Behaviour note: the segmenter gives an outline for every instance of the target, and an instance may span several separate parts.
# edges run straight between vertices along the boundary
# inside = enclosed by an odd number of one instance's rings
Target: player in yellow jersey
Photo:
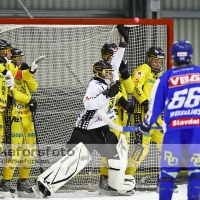
[[[2,150],[3,146],[4,132],[5,128],[4,123],[4,115],[6,108],[7,100],[8,88],[10,88],[12,90],[14,86],[14,79],[12,73],[5,68],[6,62],[7,64],[7,60],[5,57],[7,53],[11,55],[10,49],[8,50],[6,46],[3,42],[0,41],[0,153]]]
[[[15,48],[11,50],[12,54],[12,62],[8,64],[8,68],[15,74],[15,86],[18,92],[11,92],[8,96],[8,102],[7,107],[8,107],[5,119],[6,123],[6,143],[10,144],[13,153],[11,157],[7,157],[5,163],[3,171],[3,179],[1,185],[3,191],[9,191],[11,188],[10,183],[16,166],[19,164],[19,178],[17,182],[18,197],[28,197],[35,196],[27,180],[29,177],[31,166],[34,160],[34,156],[36,152],[36,139],[33,122],[32,121],[32,113],[30,112],[35,112],[37,105],[36,100],[31,98],[31,92],[36,90],[38,86],[36,80],[32,77],[38,66],[34,61],[30,67],[22,61],[22,57],[25,55],[18,49]]]
[[[116,119],[113,121],[116,123],[123,126],[126,126],[127,121],[128,117],[127,112],[129,113],[133,113],[133,107],[128,101],[127,92],[131,93],[133,90],[133,82],[129,73],[128,72],[128,67],[124,62],[122,59],[124,54],[125,48],[128,42],[128,38],[129,30],[127,27],[122,26],[118,28],[120,39],[120,43],[118,48],[115,44],[104,44],[101,51],[102,55],[102,59],[108,61],[106,62],[110,62],[115,70],[115,77],[118,77],[121,83],[119,87],[119,91],[117,95],[113,98],[113,102],[110,102],[111,106],[114,106],[114,112],[115,110]],[[102,158],[100,173],[100,183],[99,181],[100,194],[104,194],[105,193],[109,194],[108,183],[107,184],[108,171],[108,167],[107,163],[106,158]],[[126,132],[122,133],[116,130],[112,129],[110,130],[115,133],[119,140],[120,134],[124,134],[126,138],[128,143],[130,143],[130,132]],[[131,193],[127,194],[126,192],[126,195],[130,195]]]
[[[151,91],[156,80],[161,76],[165,58],[165,55],[163,51],[160,47],[150,47],[146,53],[146,58],[145,63],[137,67],[133,72],[132,77],[134,84],[133,96],[135,97],[134,104],[134,113],[131,117],[131,125],[135,125],[143,121],[146,111],[147,113]],[[134,147],[128,161],[128,167],[126,171],[126,175],[133,175],[141,163],[145,158],[148,153],[149,149],[149,144],[151,140],[156,143],[160,152],[161,150],[161,146],[163,138],[163,132],[160,130],[151,130],[150,132],[151,136],[144,136],[135,131],[134,136],[137,143]],[[162,126],[162,120],[160,116],[154,126]]]

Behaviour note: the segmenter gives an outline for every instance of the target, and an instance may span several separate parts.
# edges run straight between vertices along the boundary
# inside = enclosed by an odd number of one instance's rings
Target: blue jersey
[[[163,127],[164,131],[168,130],[176,130],[194,128],[200,128],[200,66],[191,65],[190,66],[186,66],[182,68],[174,68],[167,71],[157,80],[153,87],[150,99],[149,110],[146,115],[145,118],[148,124],[152,125],[157,119],[160,114],[164,111],[164,121]]]

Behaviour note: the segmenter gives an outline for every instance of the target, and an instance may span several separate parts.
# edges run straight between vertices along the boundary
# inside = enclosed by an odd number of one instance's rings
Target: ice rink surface
[[[59,200],[65,199],[69,200],[84,199],[103,200],[130,200],[158,200],[158,193],[154,192],[149,192],[141,191],[143,192],[137,191],[134,195],[130,196],[107,196],[99,195],[98,192],[97,192],[77,191],[76,192],[70,193],[61,193],[55,194],[50,197],[49,197],[45,199],[54,200]],[[172,200],[187,200],[187,185],[178,185],[178,193],[174,193],[173,196]],[[30,200],[30,198],[19,198],[17,196],[15,197],[16,198],[6,197],[3,199],[10,200]]]

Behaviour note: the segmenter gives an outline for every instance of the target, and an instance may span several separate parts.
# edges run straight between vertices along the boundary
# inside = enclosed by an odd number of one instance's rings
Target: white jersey
[[[121,47],[117,47],[117,49],[116,53],[115,53],[113,58],[112,59],[111,64],[114,70],[114,75],[113,79],[114,81],[119,80],[119,76],[118,74],[120,65],[124,55],[125,49],[126,48]]]
[[[75,126],[84,129],[93,129],[107,125],[107,124],[98,113],[96,110],[100,108],[106,112],[110,118],[111,119],[115,119],[115,115],[113,109],[113,108],[114,107],[110,108],[110,98],[105,98],[107,97],[101,93],[107,89],[107,85],[103,83],[98,80],[94,80],[93,77],[88,83],[86,93],[83,99],[84,109],[78,116],[78,119]]]

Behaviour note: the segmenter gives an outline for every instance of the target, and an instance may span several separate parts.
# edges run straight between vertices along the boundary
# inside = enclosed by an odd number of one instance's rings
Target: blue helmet
[[[171,55],[174,62],[179,63],[187,63],[191,61],[193,56],[193,48],[191,44],[190,43],[190,42],[183,40],[178,41],[174,42],[171,48]]]

